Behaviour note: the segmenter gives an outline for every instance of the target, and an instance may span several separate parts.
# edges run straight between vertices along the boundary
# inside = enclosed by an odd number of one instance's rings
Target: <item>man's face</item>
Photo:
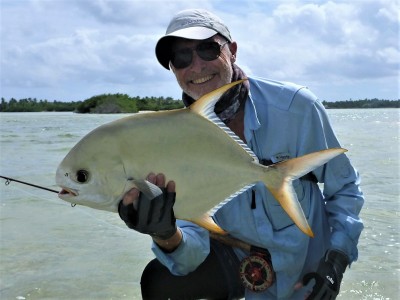
[[[231,82],[233,69],[232,66],[236,59],[236,53],[237,47],[236,42],[226,43],[225,39],[217,35],[216,35],[206,40],[199,40],[177,39],[172,46],[172,52],[186,48],[195,49],[196,46],[204,42],[215,41],[221,45],[221,53],[219,57],[211,61],[207,61],[200,58],[195,50],[192,51],[192,60],[189,66],[182,68],[175,68],[171,63],[170,66],[176,77],[179,84],[183,91],[191,97],[196,100],[205,94],[210,92],[222,86]]]

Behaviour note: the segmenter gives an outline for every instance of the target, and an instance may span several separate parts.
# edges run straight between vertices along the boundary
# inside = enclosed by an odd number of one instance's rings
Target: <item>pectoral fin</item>
[[[132,182],[134,186],[135,187],[141,192],[149,199],[152,199],[162,194],[162,190],[157,186],[146,180],[133,180]]]

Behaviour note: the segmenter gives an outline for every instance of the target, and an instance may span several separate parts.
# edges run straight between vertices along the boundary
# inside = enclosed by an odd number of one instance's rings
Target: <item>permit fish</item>
[[[255,155],[214,113],[214,105],[224,93],[233,86],[242,82],[241,80],[226,85],[203,96],[187,108],[142,114],[135,114],[100,126],[87,134],[73,147],[60,164],[56,172],[56,182],[61,188],[59,198],[71,203],[117,213],[118,204],[126,192],[135,187],[151,196],[162,192],[159,188],[144,179],[150,171],[164,173],[168,179],[176,181],[176,199],[174,210],[176,218],[191,221],[215,233],[224,234],[223,230],[213,222],[210,212],[228,201],[239,192],[251,187],[258,182],[262,181],[300,230],[310,236],[313,235],[291,182],[348,150],[340,148],[327,149],[268,166],[261,165]]]

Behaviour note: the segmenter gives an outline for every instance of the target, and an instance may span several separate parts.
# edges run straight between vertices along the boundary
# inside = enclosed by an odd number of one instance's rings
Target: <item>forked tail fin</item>
[[[268,167],[269,171],[274,171],[274,180],[271,180],[271,176],[267,170],[264,182],[268,189],[280,204],[289,216],[299,228],[299,229],[312,238],[314,235],[307,221],[292,184],[292,181],[310,172],[318,167],[323,165],[333,158],[347,151],[346,149],[338,148],[333,148],[312,153],[275,164]]]

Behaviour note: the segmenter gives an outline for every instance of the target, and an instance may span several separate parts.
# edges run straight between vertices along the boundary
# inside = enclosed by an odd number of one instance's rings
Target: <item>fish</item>
[[[268,166],[262,165],[249,147],[218,118],[214,111],[215,104],[225,92],[244,80],[240,80],[221,87],[203,96],[187,108],[131,115],[99,126],[87,134],[71,149],[58,166],[56,173],[56,184],[61,187],[58,198],[71,203],[117,213],[119,202],[130,189],[137,188],[151,199],[162,191],[145,179],[150,172],[163,173],[170,180],[174,180],[176,184],[176,200],[173,208],[176,218],[193,222],[217,234],[228,234],[212,220],[212,212],[235,196],[258,182],[262,182],[301,231],[313,238],[313,233],[308,223],[291,182],[323,165],[333,158],[348,150],[341,148],[327,149],[291,159]]]

